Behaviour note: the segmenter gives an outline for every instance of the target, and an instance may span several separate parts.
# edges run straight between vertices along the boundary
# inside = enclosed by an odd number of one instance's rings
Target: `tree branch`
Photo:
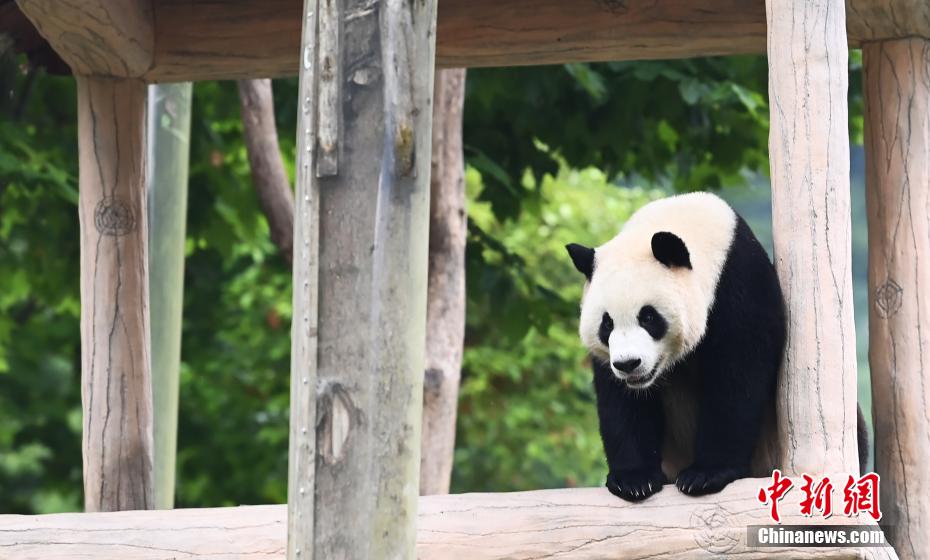
[[[254,185],[258,194],[260,205],[268,221],[272,240],[289,266],[292,260],[294,209],[294,198],[279,149],[278,138],[273,109],[273,93],[270,79],[256,79],[254,80],[240,80],[238,84],[243,124],[244,137]]]

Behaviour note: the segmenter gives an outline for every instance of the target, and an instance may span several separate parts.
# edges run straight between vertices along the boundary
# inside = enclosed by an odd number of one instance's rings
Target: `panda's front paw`
[[[611,493],[625,500],[635,502],[642,500],[661,490],[666,479],[660,468],[650,469],[633,469],[610,472],[607,477],[606,486]]]
[[[677,488],[683,493],[693,496],[709,494],[718,492],[727,486],[730,482],[747,476],[746,470],[732,467],[701,467],[697,465],[693,465],[679,472],[676,482]]]

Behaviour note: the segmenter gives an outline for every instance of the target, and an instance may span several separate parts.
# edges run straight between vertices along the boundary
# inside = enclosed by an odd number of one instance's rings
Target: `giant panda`
[[[607,487],[614,495],[634,502],[660,491],[666,480],[673,480],[680,491],[691,496],[718,492],[734,480],[749,476],[770,476],[776,461],[774,395],[786,339],[785,304],[774,266],[745,221],[725,201],[710,193],[698,192],[652,201],[637,211],[614,238],[595,249],[572,243],[566,247],[575,267],[586,277],[579,324],[580,338],[591,354],[601,437],[608,465]]]

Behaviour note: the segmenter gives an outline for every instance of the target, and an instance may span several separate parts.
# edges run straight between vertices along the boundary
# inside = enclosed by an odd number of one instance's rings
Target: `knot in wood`
[[[597,4],[604,10],[613,14],[623,14],[628,12],[627,0],[597,0]]]
[[[903,296],[903,290],[893,279],[888,279],[883,285],[876,289],[875,298],[876,309],[880,317],[885,318],[891,317],[901,308]]]
[[[318,434],[318,448],[325,463],[331,465],[341,462],[345,457],[348,450],[349,439],[354,429],[360,424],[361,412],[354,405],[351,394],[342,384],[334,383],[325,390],[321,400],[322,409]]]
[[[105,197],[98,202],[95,209],[94,218],[95,226],[98,232],[104,235],[115,236],[120,236],[128,234],[134,231],[135,227],[135,217],[131,207],[124,201],[116,197]]]

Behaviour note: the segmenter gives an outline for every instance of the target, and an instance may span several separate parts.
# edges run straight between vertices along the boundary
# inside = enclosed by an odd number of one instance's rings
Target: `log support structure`
[[[444,0],[438,4],[437,63],[442,67],[510,66],[612,60],[642,60],[761,53],[766,49],[766,0],[717,0],[698,2],[691,0],[506,0]],[[108,2],[100,0],[17,0],[18,5],[62,56],[82,73],[142,77],[151,83],[215,79],[245,79],[297,75],[302,16],[300,0],[223,0],[221,4],[186,0],[123,0]],[[867,42],[900,37],[930,37],[930,8],[924,0],[848,0],[846,14],[849,47],[856,48]],[[82,27],[80,35],[62,33],[67,26]]]
[[[876,471],[882,476],[882,508],[890,542],[894,544],[901,558],[923,559],[930,550],[930,472],[927,467],[930,462],[930,270],[926,269],[930,250],[930,42],[917,38],[867,44],[863,50],[864,73],[866,174],[869,245],[869,306],[870,352],[876,450]]]
[[[294,254],[294,317],[292,331],[292,379],[288,558],[299,558],[302,551],[317,558],[408,558],[414,546],[425,338],[429,179],[436,0],[341,1],[305,0],[300,68],[297,181]]]
[[[641,505],[621,501],[603,489],[564,489],[509,493],[420,496],[415,551],[411,548],[395,558],[417,558],[423,560],[490,560],[494,559],[529,560],[544,558],[625,559],[648,558],[652,560],[737,557],[745,559],[894,559],[894,552],[888,547],[856,548],[816,548],[804,547],[754,548],[746,546],[748,526],[771,525],[767,508],[761,508],[753,495],[770,479],[746,479],[734,483],[720,494],[696,498],[683,495],[670,486]],[[233,558],[251,560],[284,560],[287,536],[286,505],[227,508],[126,512],[115,514],[67,514],[1,517],[0,548],[11,557],[24,560],[72,560],[76,558],[119,558],[123,560],[162,560],[170,558]],[[831,524],[835,519],[812,518],[799,515],[800,492],[792,492],[780,504],[783,525]],[[851,524],[864,524],[853,517]]]
[[[778,410],[782,468],[791,473],[857,472],[856,407],[856,363],[851,266],[851,234],[847,92],[848,80],[844,0],[767,0],[769,77],[771,121],[769,146],[772,190],[772,210],[775,263],[787,304],[788,340],[778,396]]]
[[[746,557],[897,558],[893,549],[749,549],[744,527],[769,520],[756,495],[764,480],[739,480],[720,494],[695,500],[668,489],[640,505],[621,503],[602,489],[427,497],[417,499],[426,306],[430,131],[437,1],[433,0],[304,0],[301,14],[291,0],[229,0],[220,14],[209,4],[185,1],[18,0],[18,5],[78,75],[85,496],[87,511],[153,508],[152,402],[149,349],[145,133],[146,81],[269,76],[299,72],[298,161],[293,250],[294,292],[288,506],[47,516],[0,516],[0,550],[24,558],[213,556],[313,558],[396,558],[420,558],[669,557],[738,553]],[[930,244],[926,189],[930,148],[928,47],[930,12],[922,0],[718,0],[715,9],[697,9],[690,0],[664,2],[584,0],[567,7],[563,0],[450,0],[441,3],[438,46],[441,62],[465,66],[675,57],[769,51],[770,76],[772,200],[776,264],[788,304],[789,340],[779,397],[781,464],[790,474],[856,472],[856,360],[852,309],[846,46],[864,41],[866,74],[872,359],[876,403],[891,412],[876,417],[878,467],[887,484],[882,503],[892,525],[890,535],[906,558],[917,558],[927,547],[928,395],[923,376],[925,306],[919,304],[926,278],[917,265]],[[789,506],[784,522],[811,523]]]
[[[85,508],[88,512],[153,508],[153,440],[148,285],[145,142],[146,118],[146,84],[135,79],[78,77],[79,181],[79,205],[81,248],[81,326],[84,482]]]

